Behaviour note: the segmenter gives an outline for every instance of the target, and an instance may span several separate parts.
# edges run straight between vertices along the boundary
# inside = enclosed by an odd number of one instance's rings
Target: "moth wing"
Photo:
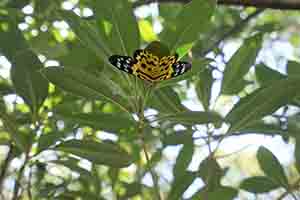
[[[118,68],[118,69],[128,73],[131,74],[133,73],[133,69],[132,68],[134,64],[134,59],[128,56],[113,55],[109,57],[109,62],[114,66]]]

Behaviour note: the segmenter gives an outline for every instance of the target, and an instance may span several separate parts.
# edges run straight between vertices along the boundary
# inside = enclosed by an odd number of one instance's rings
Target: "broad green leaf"
[[[186,111],[184,112],[179,112],[175,114],[171,115],[168,115],[159,119],[160,121],[163,120],[167,120],[183,124],[189,124],[193,125],[198,124],[204,124],[213,123],[220,124],[222,121],[222,117],[218,114],[214,112],[193,111]]]
[[[257,157],[259,164],[261,168],[268,178],[269,178],[274,182],[284,187],[288,187],[288,181],[283,168],[277,158],[273,155],[271,151],[270,151],[264,147],[261,146],[258,150],[257,154],[256,158]]]
[[[120,199],[122,200],[123,198],[123,200],[131,198],[138,194],[142,192],[142,184],[138,182],[136,182],[129,184],[125,184],[126,191],[124,195],[123,194],[121,198]]]
[[[150,42],[158,40],[157,36],[156,35],[153,30],[152,25],[148,20],[139,20],[138,25],[139,25],[139,29],[141,34],[141,36],[146,42]]]
[[[189,143],[191,138],[191,133],[189,131],[183,130],[184,131],[179,131],[165,136],[162,141],[165,147],[166,146],[171,145],[175,145]]]
[[[151,100],[149,100],[149,102],[151,105],[152,106],[160,111],[160,112],[165,113],[175,113],[185,111],[187,110],[181,103],[180,99],[176,92],[170,87],[165,87],[163,88],[157,89],[153,91],[153,94]]]
[[[272,81],[275,81],[286,78],[286,76],[275,70],[270,68],[263,64],[258,64],[260,65],[256,65],[255,68],[256,77],[258,81],[261,85],[264,85],[271,84]]]
[[[4,54],[12,64],[11,69],[11,78],[15,89],[18,95],[21,96],[31,109],[32,113],[34,114],[33,119],[36,120],[36,116],[38,112],[39,108],[43,103],[48,94],[48,83],[46,79],[40,74],[39,70],[43,68],[43,65],[38,58],[29,48],[22,34],[17,27],[13,22],[9,21],[9,26],[8,30],[0,30],[0,52]]]
[[[181,174],[181,176],[177,176],[177,179],[175,173],[175,178],[172,184],[171,189],[170,191],[167,199],[170,200],[177,200],[182,199],[182,196],[183,194],[191,184],[192,184],[196,177],[196,174],[192,172],[184,171]]]
[[[213,14],[216,3],[215,1],[198,0],[194,0],[189,3],[185,5],[179,13],[174,21],[168,23],[163,32],[161,36],[162,41],[166,42],[167,44],[173,52],[177,49],[190,44],[190,49],[195,41],[199,40],[200,33],[203,33],[209,29],[210,24],[210,19]],[[184,52],[179,56],[181,57],[185,55],[189,49],[186,49],[186,52]]]
[[[48,149],[51,146],[55,144],[55,142],[59,141],[63,136],[60,132],[49,132],[51,133],[43,134],[42,134],[40,138],[38,140],[38,152],[41,152]]]
[[[103,76],[99,77],[86,72],[82,70],[76,69],[57,67],[47,67],[42,72],[46,77],[50,81],[54,84],[63,89],[76,95],[81,96],[86,98],[99,99],[106,100],[113,103],[118,106],[122,109],[127,112],[130,110],[127,104],[128,102],[120,95],[124,95],[122,91],[116,84],[112,84],[113,82]]]
[[[274,112],[282,106],[287,104],[290,100],[294,98],[295,95],[299,94],[299,90],[300,78],[294,77],[274,82],[269,86],[260,88],[255,91],[249,95],[241,99],[227,115],[224,121],[231,122],[231,127],[229,131],[234,132],[242,129],[250,124],[255,120],[261,119],[261,118]],[[284,88],[284,90],[278,90],[278,88]]]
[[[257,55],[261,48],[262,42],[262,36],[261,34],[257,34],[245,40],[243,44],[235,53],[231,58],[227,64],[224,72],[221,91],[223,95],[224,94],[231,95],[236,94],[242,89],[241,86],[242,83],[245,82],[244,77],[244,75],[248,72],[250,68],[255,62]]]
[[[81,18],[74,13],[69,11],[61,11],[60,14],[67,22],[75,33],[79,39],[83,44],[85,46],[90,49],[98,56],[104,61],[106,61],[108,56],[112,53],[111,52],[110,48],[106,45],[105,41],[101,36],[94,24],[85,19]]]
[[[294,154],[296,162],[296,168],[299,174],[300,172],[300,137],[295,139],[297,140],[296,141]]]
[[[129,1],[111,0],[102,0],[100,1],[96,1],[93,3],[95,8],[95,14],[98,20],[100,20],[102,24],[106,30],[107,37],[107,41],[103,41],[105,42],[109,41],[109,43],[112,47],[112,52],[118,54],[133,55],[134,51],[140,47],[140,40],[138,26],[135,18],[133,12],[132,5]]]
[[[79,124],[83,126],[89,126],[93,128],[109,132],[112,132],[119,133],[121,130],[128,131],[135,128],[135,122],[126,115],[109,113],[73,113],[75,114],[65,112],[63,113],[58,113],[66,119],[74,122]]]
[[[1,121],[3,125],[2,125],[5,131],[7,131],[16,145],[21,151],[25,152],[28,145],[28,143],[25,136],[19,131],[18,130],[16,124],[17,124],[15,120],[11,116],[6,113],[5,105],[1,102],[0,103],[0,115]]]
[[[271,178],[263,176],[255,176],[246,179],[241,183],[240,188],[252,193],[266,193],[272,191],[270,190],[278,189],[281,185],[273,181]]]
[[[208,68],[205,68],[200,74],[200,81],[199,79],[196,83],[196,89],[197,95],[202,104],[205,109],[205,110],[209,110],[209,109],[211,94],[212,85],[214,80],[212,76],[212,70]]]
[[[287,68],[287,70],[288,76],[300,76],[300,63],[295,61],[288,61]]]
[[[219,186],[213,190],[211,191],[207,190],[207,186],[204,186],[206,187],[200,190],[200,191],[196,193],[192,196],[191,200],[200,200],[204,199],[213,200],[233,200],[237,196],[238,192],[239,191],[231,187],[223,186]]]
[[[117,168],[128,167],[133,161],[130,155],[126,151],[122,149],[116,144],[108,142],[98,142],[90,140],[69,140],[58,145],[54,149],[65,152],[73,154],[80,157],[88,160],[95,164],[106,165]]]
[[[210,156],[201,162],[201,163],[198,170],[198,173],[202,180],[207,184],[207,188],[209,191],[213,191],[217,188],[219,187],[221,179],[224,175],[224,172],[216,160]]]
[[[266,123],[262,120],[256,120],[258,121],[253,121],[252,123],[245,127],[244,127],[237,132],[240,134],[253,134],[251,133],[257,134],[274,135],[278,134],[283,136],[287,134],[288,133],[287,131],[282,129],[279,124],[271,123]]]
[[[173,173],[175,177],[175,179],[177,179],[181,176],[185,175],[185,171],[186,171],[192,159],[194,151],[194,146],[192,137],[190,135],[190,141],[186,142],[188,143],[183,144],[183,146],[180,151],[177,157],[175,165],[173,169]]]

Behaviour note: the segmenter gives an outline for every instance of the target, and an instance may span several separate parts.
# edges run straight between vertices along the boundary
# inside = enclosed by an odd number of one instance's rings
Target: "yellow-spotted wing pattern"
[[[180,75],[186,72],[191,69],[191,63],[178,61],[178,55],[170,56],[164,56],[160,58],[157,56],[146,50],[136,50],[133,57],[114,55],[109,58],[110,63],[119,69],[126,72],[134,75],[144,80],[151,82],[155,82],[172,78]]]

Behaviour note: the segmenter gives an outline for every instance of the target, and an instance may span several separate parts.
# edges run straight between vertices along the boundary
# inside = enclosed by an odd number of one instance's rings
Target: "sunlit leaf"
[[[76,155],[82,158],[84,158],[94,163],[94,164],[107,165],[113,167],[120,168],[125,167],[131,164],[133,161],[130,155],[124,150],[120,148],[117,144],[106,142],[99,142],[88,140],[82,141],[84,140],[70,140],[65,142],[64,142],[55,147],[56,150],[62,151]]]

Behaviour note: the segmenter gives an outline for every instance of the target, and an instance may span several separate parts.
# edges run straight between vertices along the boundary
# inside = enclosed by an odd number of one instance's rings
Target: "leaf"
[[[207,110],[209,109],[211,94],[212,85],[214,81],[212,74],[212,70],[208,68],[206,68],[199,74],[201,79],[196,82],[196,89],[197,95],[202,104],[206,111]]]
[[[123,200],[131,198],[138,194],[142,192],[142,184],[137,182],[134,182],[130,184],[126,184],[125,187],[126,188],[126,192],[120,199],[120,200],[124,199]]]
[[[60,14],[62,17],[70,26],[84,46],[85,46],[91,50],[99,57],[104,61],[106,61],[108,56],[112,53],[110,49],[106,44],[105,40],[98,31],[96,27],[90,22],[82,18],[81,18],[74,13],[69,11],[60,11]]]
[[[175,145],[189,143],[191,138],[191,133],[185,130],[183,131],[178,131],[174,133],[166,135],[163,139],[163,141],[162,141],[164,146],[173,145]]]
[[[175,165],[173,169],[173,173],[175,177],[175,179],[177,179],[181,176],[185,175],[185,171],[186,171],[192,159],[194,151],[194,146],[192,138],[190,134],[190,140],[184,144],[179,153],[177,157]]]
[[[188,187],[192,184],[196,177],[196,174],[192,172],[185,171],[183,172],[182,172],[181,176],[177,176],[177,178],[175,178],[172,184],[171,189],[170,191],[167,199],[170,200],[175,200],[182,199],[181,197]]]
[[[42,134],[40,138],[38,140],[38,148],[37,146],[38,151],[37,153],[41,152],[48,149],[51,146],[55,144],[55,142],[59,141],[63,136],[60,132],[49,132],[51,133],[43,134]]]
[[[300,138],[296,138],[296,141],[294,154],[296,162],[296,168],[299,174],[300,172]]]
[[[231,126],[229,132],[234,132],[242,129],[250,124],[255,120],[257,120],[276,111],[277,109],[291,101],[296,94],[299,93],[299,89],[300,79],[296,77],[292,77],[294,78],[289,78],[273,82],[273,84],[269,86],[260,88],[253,92],[249,95],[241,99],[226,116],[225,121],[230,122]],[[285,88],[279,91],[278,88]]]
[[[139,20],[138,25],[139,25],[139,29],[142,37],[146,42],[150,42],[158,40],[158,39],[152,27],[152,24],[147,20]]]
[[[295,61],[288,61],[287,68],[288,77],[289,76],[299,76],[300,74],[300,63]]]
[[[109,30],[106,32],[107,36],[107,40],[113,48],[113,53],[120,54],[129,55],[133,55],[134,51],[140,47],[140,40],[138,26],[135,17],[133,13],[132,5],[129,1],[109,0],[104,0],[100,1],[94,1],[95,10],[95,14],[98,20],[102,20],[102,23],[110,26]]]
[[[46,79],[40,74],[39,70],[43,68],[43,65],[35,54],[31,51],[24,38],[22,34],[17,27],[18,26],[9,19],[9,26],[8,30],[4,31],[0,29],[0,43],[1,45],[0,50],[10,61],[12,65],[10,73],[12,81],[18,95],[22,97],[29,106],[31,110],[34,115],[34,121],[40,106],[43,104],[43,103],[48,94],[48,83]]]
[[[154,90],[154,94],[153,94],[150,102],[152,106],[160,111],[160,112],[165,113],[174,113],[181,112],[187,110],[181,103],[180,99],[176,92],[170,87],[165,87],[163,88],[162,88]]]
[[[244,81],[243,76],[248,72],[250,68],[255,62],[258,53],[261,48],[262,42],[262,36],[261,34],[257,34],[245,40],[243,44],[235,53],[231,58],[227,64],[224,72],[221,91],[223,95],[224,94],[231,95],[236,94],[242,89],[240,83],[241,85]]]
[[[161,35],[161,40],[167,43],[167,44],[173,53],[177,48],[182,47],[189,44],[191,49],[193,43],[199,39],[199,35],[204,32],[208,30],[210,25],[210,19],[213,14],[216,5],[215,1],[198,0],[194,0],[189,3],[185,5],[171,25],[167,26],[164,30]],[[189,49],[186,49],[186,51],[179,56],[181,57],[185,55]]]
[[[271,84],[273,80],[274,81],[280,80],[286,78],[286,76],[275,70],[270,68],[263,64],[258,64],[260,65],[256,65],[255,69],[256,77],[258,81],[261,85],[264,85]]]
[[[288,181],[283,168],[278,160],[269,150],[264,147],[261,146],[258,150],[257,154],[256,158],[257,157],[259,164],[261,168],[268,177],[269,178],[274,182],[282,186],[287,188],[288,186]]]
[[[204,199],[213,200],[221,200],[219,199],[226,200],[233,200],[238,195],[238,191],[235,189],[231,187],[223,186],[219,186],[212,191],[208,191],[206,187],[202,189],[194,195],[193,196],[191,199],[192,200],[200,200]]]
[[[69,120],[84,126],[89,126],[95,129],[97,129],[109,132],[113,132],[117,133],[121,130],[129,131],[130,129],[134,129],[135,127],[135,122],[127,116],[126,115],[109,113],[73,113],[75,114],[65,112],[63,113],[59,113],[60,115]]]
[[[244,180],[243,181],[240,186],[240,188],[245,190],[249,192],[257,194],[258,193],[266,193],[272,191],[270,190],[278,189],[280,186],[281,185],[273,181],[269,178],[264,176],[254,176],[256,177],[251,177]]]
[[[208,191],[214,191],[215,189],[216,188],[220,186],[221,179],[224,175],[224,170],[221,168],[216,159],[210,156],[201,162],[201,163],[199,167],[198,172],[199,175],[203,181],[203,182],[207,184],[207,187]]]
[[[218,113],[212,112],[194,111],[186,111],[184,112],[179,112],[175,114],[171,115],[168,115],[164,117],[160,118],[160,122],[162,120],[168,120],[174,122],[185,124],[189,124],[193,125],[198,124],[203,124],[214,123],[219,124],[222,122],[222,118]]]
[[[108,142],[102,142],[100,143],[95,141],[87,140],[84,141],[80,140],[71,140],[64,142],[55,147],[55,149],[61,151],[73,154],[80,157],[88,160],[96,164],[102,165],[106,165],[117,168],[121,168],[129,166],[133,161],[131,157],[126,151],[122,149],[116,144]]]
[[[63,89],[76,95],[81,96],[87,98],[96,99],[100,99],[108,101],[116,105],[126,112],[129,112],[129,109],[126,100],[122,97],[123,93],[121,89],[115,84],[110,80],[103,76],[97,78],[96,76],[79,69],[72,69],[65,67],[66,68],[58,67],[50,67],[43,69],[42,74],[44,74],[46,78],[54,84]]]

